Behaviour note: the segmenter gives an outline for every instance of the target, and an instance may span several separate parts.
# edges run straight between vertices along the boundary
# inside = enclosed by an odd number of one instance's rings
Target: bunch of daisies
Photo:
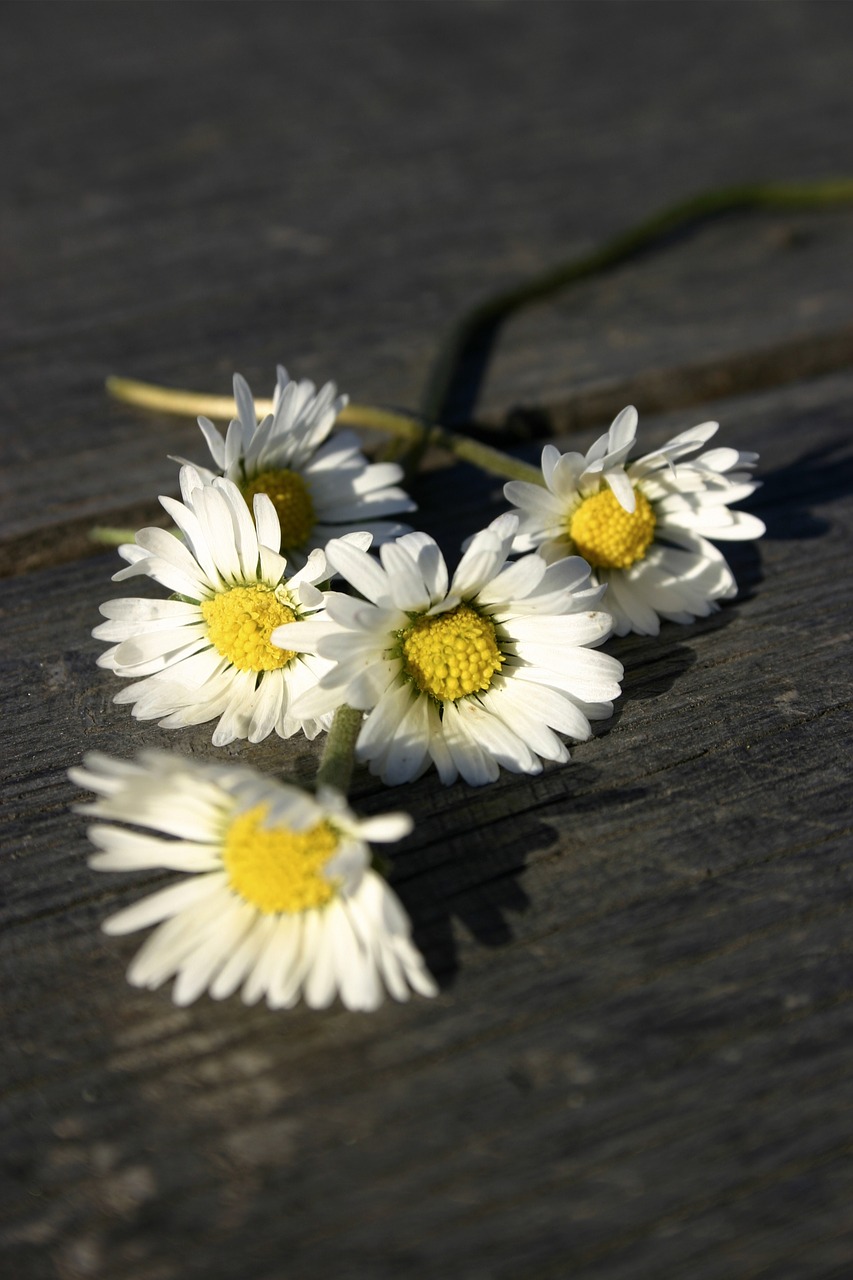
[[[153,989],[174,978],[173,999],[186,1005],[205,992],[219,1000],[239,990],[246,1004],[327,1006],[337,997],[350,1009],[373,1010],[387,994],[398,1000],[437,992],[398,898],[374,866],[370,844],[404,838],[413,822],[402,812],[359,820],[345,797],[353,756],[388,785],[406,784],[434,768],[442,783],[487,784],[504,770],[532,774],[569,759],[567,742],[588,739],[592,722],[610,717],[624,669],[602,646],[611,634],[658,634],[661,619],[682,623],[707,615],[736,593],[734,578],[715,542],[760,537],[763,523],[731,506],[753,493],[756,456],[725,447],[701,451],[718,429],[715,422],[695,427],[632,463],[638,414],[628,407],[585,455],[544,448],[539,482],[510,480],[504,491],[511,508],[470,539],[452,574],[434,538],[399,521],[414,509],[395,463],[368,463],[354,434],[333,429],[346,400],[333,386],[291,381],[280,367],[271,412],[261,418],[245,380],[234,377],[236,415],[224,438],[207,418],[199,419],[214,465],[210,469],[180,460],[180,499],[160,498],[175,529],[146,528],[118,549],[126,565],[113,577],[118,583],[142,576],[162,588],[162,595],[106,601],[95,636],[109,644],[98,663],[126,682],[114,700],[169,729],[214,721],[213,744],[329,734],[314,792],[264,776],[250,767],[145,752],[132,764],[93,753],[70,777],[97,797],[80,811],[92,815],[93,868],[106,872],[167,869],[181,878],[106,920],[105,931],[118,934],[155,926],[127,973],[132,984]]]

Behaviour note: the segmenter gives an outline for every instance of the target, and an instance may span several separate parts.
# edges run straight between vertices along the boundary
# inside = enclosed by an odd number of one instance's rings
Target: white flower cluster
[[[113,580],[144,577],[163,587],[166,598],[114,599],[101,606],[106,620],[93,633],[111,644],[99,664],[131,682],[114,699],[167,729],[216,720],[213,745],[326,731],[341,706],[361,713],[355,755],[389,786],[410,782],[434,766],[442,783],[487,784],[505,770],[530,774],[569,759],[566,740],[587,740],[592,722],[610,717],[623,666],[600,647],[612,633],[658,634],[661,618],[683,623],[708,614],[737,592],[733,575],[711,540],[758,538],[762,522],[730,506],[753,492],[755,455],[721,447],[694,455],[718,429],[715,422],[696,427],[630,464],[638,414],[627,408],[585,455],[544,448],[541,484],[511,480],[504,489],[513,509],[473,536],[452,575],[435,540],[387,518],[413,510],[396,465],[367,463],[354,436],[331,431],[345,400],[333,387],[291,382],[280,367],[272,412],[259,422],[251,392],[240,376],[233,381],[238,415],[223,438],[208,419],[199,419],[217,471],[183,463],[180,500],[160,498],[176,530],[144,529],[119,550],[127,564]],[[83,810],[102,820],[90,828],[98,871],[167,868],[184,877],[107,920],[110,934],[157,926],[130,967],[130,982],[153,988],[174,977],[174,1000],[185,1005],[206,991],[217,1000],[240,989],[247,1004],[265,997],[270,1007],[327,1006],[337,995],[349,1009],[374,1009],[386,991],[397,999],[436,993],[400,903],[372,866],[367,842],[399,840],[413,825],[402,813],[359,822],[336,789],[318,785],[316,796],[238,765],[202,764],[149,752],[132,765],[94,754],[70,777],[99,797]]]

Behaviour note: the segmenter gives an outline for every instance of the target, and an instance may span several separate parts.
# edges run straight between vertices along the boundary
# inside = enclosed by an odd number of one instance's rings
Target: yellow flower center
[[[280,522],[282,535],[282,545],[286,548],[301,547],[308,539],[316,522],[315,509],[305,481],[298,473],[288,469],[266,470],[251,478],[241,488],[250,509],[256,493],[264,493],[273,501]]]
[[[262,824],[269,807],[262,804],[241,814],[230,823],[225,836],[222,857],[231,888],[245,900],[265,914],[286,912],[296,913],[323,906],[335,896],[336,884],[325,877],[322,870],[337,848],[338,836],[325,820],[304,831],[294,831],[286,827],[264,827]]]
[[[422,617],[403,633],[401,647],[405,672],[422,691],[441,701],[455,701],[479,690],[488,690],[493,676],[505,660],[498,647],[493,623],[469,606],[462,604],[443,614]]]
[[[270,643],[270,634],[279,626],[296,620],[296,613],[278,598],[276,591],[262,584],[234,587],[201,602],[200,609],[207,625],[208,635],[215,648],[237,668],[244,671],[263,671],[281,669],[296,656],[293,652],[277,648]]]
[[[609,488],[604,488],[598,493],[583,500],[567,521],[567,531],[574,544],[576,552],[594,568],[627,569],[644,556],[654,537],[656,519],[651,504],[639,488],[634,489],[636,504],[633,514],[626,511]]]

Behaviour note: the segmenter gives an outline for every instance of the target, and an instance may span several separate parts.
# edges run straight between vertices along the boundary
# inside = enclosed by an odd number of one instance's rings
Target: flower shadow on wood
[[[751,500],[749,509],[764,520],[767,527],[765,540],[772,541],[806,540],[824,536],[831,527],[831,521],[814,510],[853,492],[853,458],[846,443],[834,442],[807,452],[794,462],[768,472],[761,468],[757,473],[763,484]],[[729,557],[734,569],[735,556],[733,551]]]
[[[481,806],[466,805],[460,828],[452,838],[430,837],[410,850],[403,849],[396,862],[392,883],[414,921],[416,941],[442,989],[452,984],[457,972],[465,967],[465,952],[471,949],[463,937],[467,933],[478,947],[503,948],[517,940],[514,921],[532,905],[521,876],[538,862],[564,860],[566,874],[571,876],[572,852],[564,833],[570,824],[612,807],[643,799],[644,787],[597,789],[594,784],[600,772],[584,764],[548,771],[541,779],[514,781],[499,793],[503,802],[493,803],[491,817],[471,812]],[[543,792],[543,801],[526,813],[511,812],[520,802],[519,791],[526,791],[534,805],[537,792]]]

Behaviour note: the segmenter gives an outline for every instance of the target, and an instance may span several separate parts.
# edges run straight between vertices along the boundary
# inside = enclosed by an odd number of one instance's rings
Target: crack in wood
[[[514,407],[498,421],[473,421],[466,428],[479,439],[511,448],[521,441],[565,434],[608,423],[626,404],[635,403],[643,413],[666,412],[750,392],[771,389],[853,367],[853,325],[827,333],[804,335],[775,345],[670,368],[649,370],[628,379],[581,389],[567,399],[553,404]],[[95,524],[131,528],[149,526],[168,527],[169,522],[155,498],[145,502],[110,509],[52,524],[0,542],[0,578],[11,577],[104,554],[104,546],[91,541],[90,533]],[[441,453],[430,458],[431,469],[452,467],[454,461]]]

